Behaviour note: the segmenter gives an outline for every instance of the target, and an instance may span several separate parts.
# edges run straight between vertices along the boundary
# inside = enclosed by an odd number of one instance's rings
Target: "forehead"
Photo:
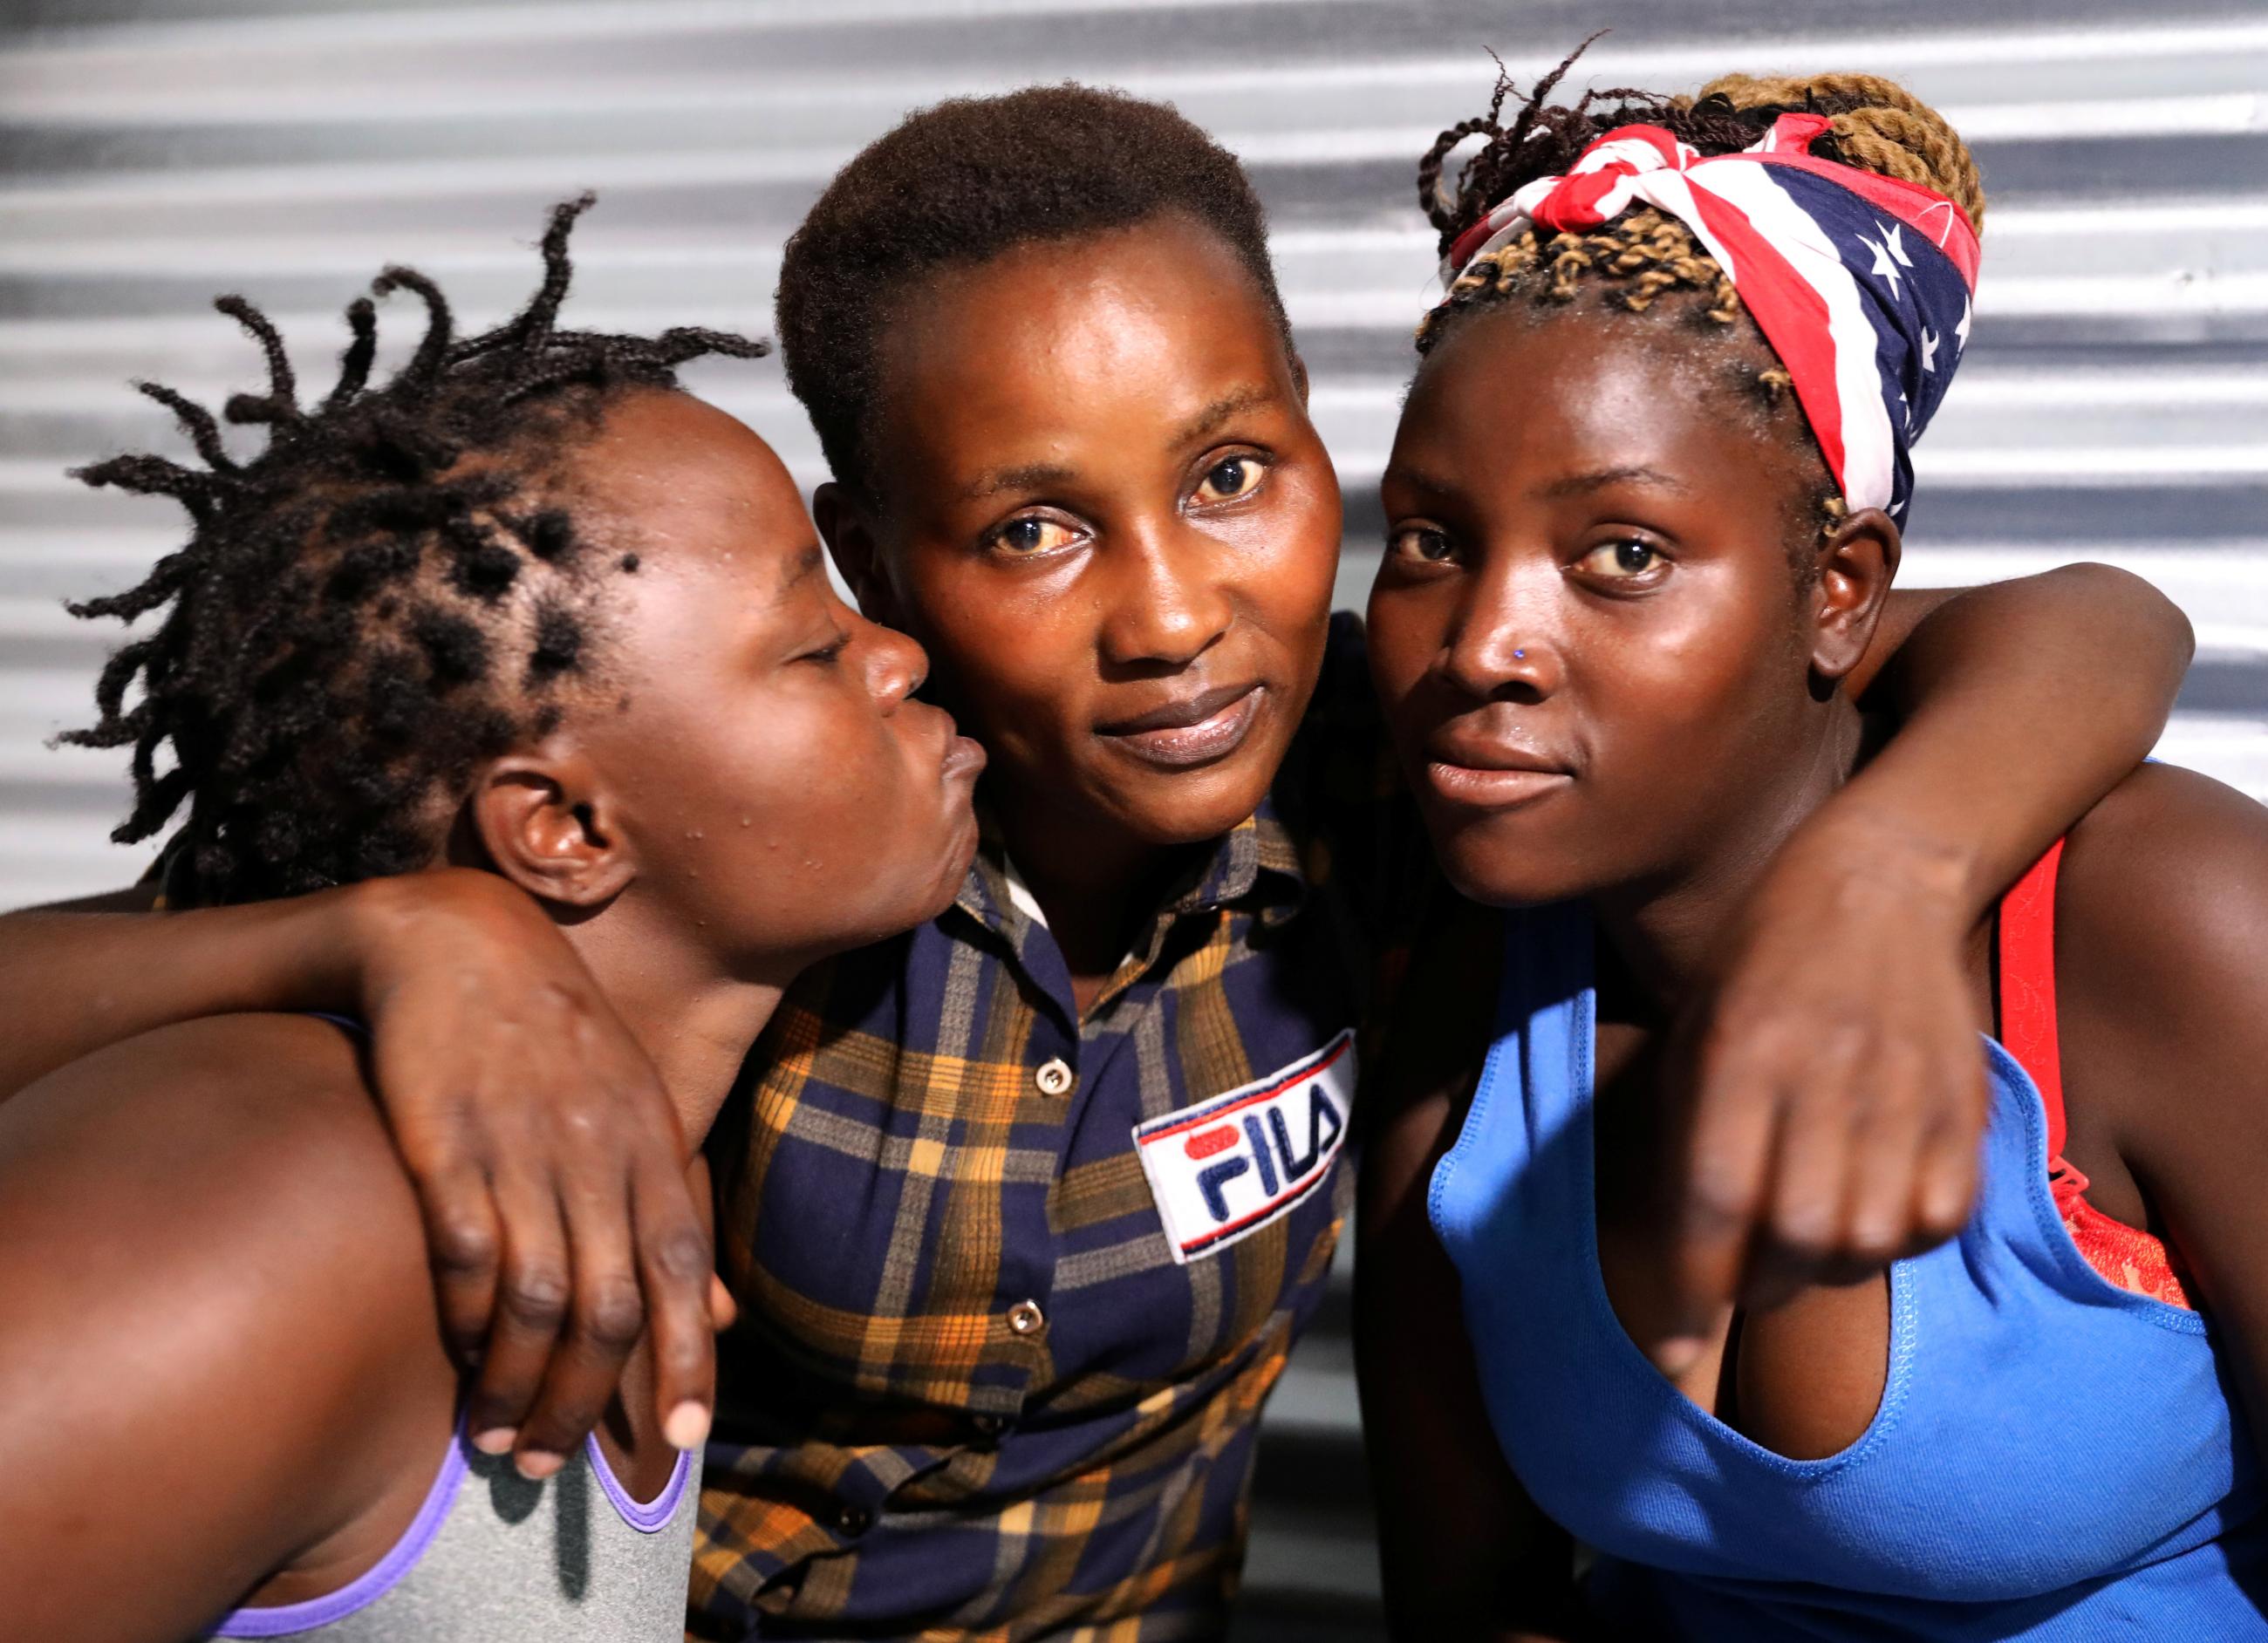
[[[1736,395],[1771,359],[1759,342],[1702,332],[1681,313],[1613,314],[1535,309],[1509,303],[1464,317],[1424,361],[1413,383],[1395,448],[1402,456],[1421,448],[1464,458],[1485,453],[1484,470],[1511,462],[1640,462],[1658,466],[1673,458],[1712,479],[1725,476],[1725,464],[1752,464],[1771,453],[1753,416],[1727,414],[1741,407]]]
[[[1179,426],[1233,387],[1256,381],[1289,384],[1288,363],[1278,323],[1249,270],[1215,232],[1175,214],[1132,227],[1018,247],[978,267],[949,271],[897,312],[878,356],[885,393],[875,432],[886,459],[919,452],[950,467],[1064,454],[1029,447],[1123,435],[1141,441],[1158,429]]]
[[[812,531],[793,480],[770,446],[743,423],[685,392],[640,390],[615,401],[566,466],[580,516],[593,524],[609,527],[626,548],[664,549],[698,558],[718,547],[799,552],[812,541]]]

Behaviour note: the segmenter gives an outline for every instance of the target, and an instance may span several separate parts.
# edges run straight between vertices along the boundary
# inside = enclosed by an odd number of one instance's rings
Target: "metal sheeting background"
[[[259,379],[254,348],[205,304],[217,290],[243,290],[281,321],[306,379],[322,385],[343,336],[340,311],[384,261],[411,261],[438,278],[469,323],[499,319],[529,290],[543,208],[587,185],[603,203],[578,235],[575,317],[626,329],[691,320],[765,331],[779,243],[832,168],[909,107],[950,94],[1074,76],[1171,99],[1248,160],[1271,209],[1281,274],[1351,507],[1340,602],[1359,605],[1381,533],[1372,489],[1388,444],[1432,254],[1409,185],[1412,161],[1437,129],[1485,102],[1493,47],[1524,82],[1606,24],[1581,78],[1686,90],[1719,70],[1859,67],[1900,75],[1969,135],[1992,199],[1979,312],[1967,366],[1918,458],[1922,483],[1906,564],[1910,582],[1976,582],[2089,557],[2138,569],[2178,600],[2198,627],[2201,657],[2161,752],[2268,797],[2268,16],[2256,0],[1977,4],[1971,0],[1256,0],[1200,6],[1136,0],[600,0],[472,8],[416,0],[0,0],[0,907],[131,879],[147,857],[104,842],[125,798],[119,757],[43,745],[89,712],[91,679],[116,631],[66,617],[60,598],[126,584],[180,535],[171,504],[85,492],[63,467],[123,449],[181,450],[166,418],[124,385],[147,376],[213,401]],[[1342,1289],[1271,1408],[1243,1635],[1374,1635],[1376,1574],[1361,1486]],[[770,364],[702,367],[695,385],[770,437],[807,486],[821,477],[814,440]]]

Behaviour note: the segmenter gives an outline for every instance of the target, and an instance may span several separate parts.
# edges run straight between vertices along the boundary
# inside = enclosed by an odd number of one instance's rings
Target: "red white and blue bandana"
[[[1810,155],[1808,145],[1830,128],[1823,115],[1783,114],[1759,143],[1741,153],[1703,158],[1658,125],[1621,126],[1594,141],[1566,174],[1528,183],[1456,240],[1441,268],[1445,290],[1472,263],[1533,227],[1543,235],[1598,228],[1636,203],[1647,203],[1684,222],[1722,268],[1785,367],[1849,509],[1882,508],[1903,524],[1913,488],[1909,449],[1933,414],[1968,341],[1979,255],[1977,237],[1962,209],[1935,191]]]

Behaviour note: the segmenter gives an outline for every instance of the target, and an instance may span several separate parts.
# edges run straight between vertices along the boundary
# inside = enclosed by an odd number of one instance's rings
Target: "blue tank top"
[[[1541,1508],[1602,1556],[1587,1583],[1592,1605],[1629,1635],[1751,1639],[2268,1639],[2268,1531],[2260,1469],[2222,1365],[2198,1314],[2116,1287],[2089,1266],[2069,1239],[2048,1186],[2044,1115],[2030,1079],[1998,1042],[1984,1040],[1992,1094],[1978,1207],[1959,1238],[1891,1268],[1889,1365],[1880,1408],[1862,1436],[1835,1456],[1798,1462],[1764,1449],[1689,1401],[1637,1350],[1611,1309],[1596,1256],[1593,1183],[1593,932],[1587,906],[1568,903],[1509,915],[1497,1033],[1462,1132],[1432,1180],[1430,1217],[1462,1278],[1464,1312],[1491,1422],[1510,1463]]]

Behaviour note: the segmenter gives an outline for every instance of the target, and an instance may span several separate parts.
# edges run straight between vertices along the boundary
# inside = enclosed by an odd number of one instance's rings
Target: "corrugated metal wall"
[[[0,0],[0,906],[118,884],[142,864],[102,840],[123,805],[118,759],[42,745],[87,711],[89,680],[112,638],[63,616],[60,597],[121,585],[174,539],[168,505],[86,493],[61,477],[67,462],[178,440],[124,383],[145,375],[207,397],[255,380],[250,348],[204,304],[216,290],[243,290],[280,319],[306,372],[321,379],[342,337],[338,312],[384,260],[414,261],[440,279],[471,321],[495,319],[526,291],[542,208],[587,184],[604,202],[578,238],[578,312],[591,323],[642,327],[691,319],[765,330],[778,243],[831,169],[906,108],[946,94],[1074,76],[1170,99],[1249,160],[1272,210],[1284,281],[1351,507],[1341,601],[1359,605],[1381,533],[1372,488],[1388,444],[1432,259],[1410,199],[1410,161],[1439,127],[1476,108],[1492,80],[1489,46],[1525,81],[1595,26],[1616,26],[1586,64],[1593,82],[1686,88],[1719,70],[1858,66],[1902,75],[1970,136],[1994,200],[1974,346],[1918,462],[1925,483],[1906,565],[1913,581],[1977,581],[2085,556],[2132,567],[2175,596],[2198,625],[2202,657],[2162,752],[2268,797],[2268,11],[2256,0],[1991,4],[1973,0],[1255,0],[1195,6],[1143,0],[658,0],[467,8],[416,0]],[[1247,1635],[1370,1635],[1376,1581],[1361,1493],[1342,1302],[1274,1406],[1250,1574]],[[770,365],[703,369],[699,385],[770,436],[807,484],[820,478],[815,445]]]

